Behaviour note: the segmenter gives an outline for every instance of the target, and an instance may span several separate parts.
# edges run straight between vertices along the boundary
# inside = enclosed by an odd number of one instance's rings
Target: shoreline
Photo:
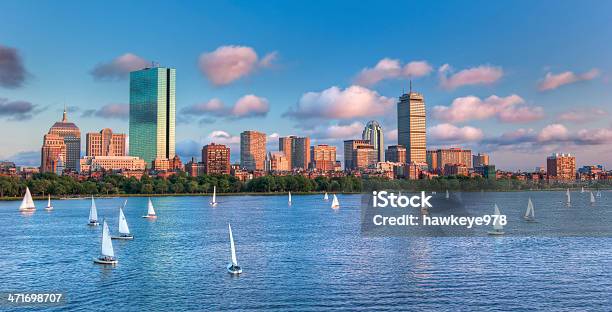
[[[167,193],[165,194],[113,194],[93,196],[97,199],[111,198],[148,197],[174,197],[195,196],[208,197],[212,196],[212,193]],[[216,196],[275,196],[288,194],[288,192],[239,192],[235,193],[217,193]],[[517,190],[490,190],[468,191],[459,191],[462,192],[468,193],[489,192],[535,192],[558,191],[564,191],[568,188],[553,188],[549,189]],[[62,196],[52,195],[50,199],[57,200],[76,200],[89,199],[92,195],[75,195]],[[325,192],[292,192],[292,195],[323,195]],[[23,197],[0,197],[0,201],[18,201],[23,199]],[[368,191],[364,192],[327,192],[329,194],[364,194]],[[33,196],[31,197],[35,200],[48,200],[47,194],[43,196],[39,195]],[[581,188],[570,188],[570,191],[575,192],[580,192]],[[600,191],[612,190],[612,188],[601,188]],[[410,190],[401,190],[399,191],[414,192]],[[443,192],[446,190],[436,190],[436,192]],[[454,190],[448,190],[451,192],[458,192]],[[585,190],[585,192],[589,192],[593,190]],[[430,190],[426,190],[426,192],[431,192]]]

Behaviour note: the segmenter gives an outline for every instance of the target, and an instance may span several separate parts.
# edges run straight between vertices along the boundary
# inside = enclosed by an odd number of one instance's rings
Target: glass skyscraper
[[[384,151],[384,137],[383,130],[379,123],[373,120],[368,122],[362,133],[362,140],[369,140],[374,147],[377,151],[377,161],[381,162],[385,160]]]
[[[137,156],[144,160],[149,167],[155,159],[172,159],[175,155],[175,80],[176,76],[174,68],[154,67],[135,71],[130,73],[130,103],[129,126],[129,156]]]

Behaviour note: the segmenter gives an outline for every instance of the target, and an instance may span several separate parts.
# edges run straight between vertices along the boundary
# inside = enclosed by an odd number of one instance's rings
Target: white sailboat
[[[131,234],[122,208],[120,206],[119,215],[119,226],[118,230],[119,232],[119,236],[113,236],[112,239],[117,239],[130,240],[134,238],[132,234]],[[127,203],[127,199],[123,206],[124,207],[125,207],[125,203]]]
[[[19,208],[20,211],[29,212],[35,211],[35,205],[32,198],[30,191],[28,187],[26,187],[26,192],[22,201]]]
[[[330,200],[329,199],[328,194],[329,193],[325,192],[323,200],[326,201]]]
[[[332,201],[331,208],[336,209],[340,208],[340,205],[337,197],[334,193]]]
[[[584,187],[581,187],[581,193],[584,193],[585,191]]]
[[[531,200],[531,198],[529,198],[528,201],[527,209],[524,216],[524,219],[529,222],[534,222],[535,220],[535,215],[534,206]]]
[[[567,206],[570,206],[571,204],[571,197],[569,189],[569,187],[566,192],[566,200]]]
[[[48,196],[48,201],[47,205],[44,209],[47,211],[49,211],[53,210],[53,207],[51,203],[50,194]]]
[[[155,212],[154,207],[150,198],[148,200],[148,210],[147,215],[141,217],[145,218],[156,219],[157,217]]]
[[[290,190],[288,193],[288,205],[291,205],[292,203],[292,198]]]
[[[97,212],[97,208],[93,196],[91,196],[91,204],[89,216],[89,221],[88,225],[91,226],[95,226],[99,225]]]
[[[599,197],[597,198],[601,197],[601,192],[598,190],[596,194],[596,197]]]
[[[590,193],[590,203],[593,204],[596,202],[594,194],[591,192]]]
[[[228,273],[236,275],[242,273],[242,268],[238,265],[237,260],[235,246],[232,231],[231,226],[228,222],[229,235],[230,241],[231,258],[231,262],[227,265],[227,269]]]
[[[218,204],[216,200],[216,186],[213,186],[213,193],[212,200],[209,204],[214,207]]]
[[[118,260],[115,257],[111,239],[109,230],[108,225],[104,219],[103,225],[103,229],[101,247],[101,255],[97,258],[93,259],[94,263],[103,264],[108,264],[112,265],[117,264]]]
[[[494,212],[493,216],[497,216],[493,218],[493,231],[489,231],[488,234],[491,235],[502,235],[506,233],[503,230],[503,226],[499,217],[501,214],[498,206],[495,204],[494,208]]]
[[[446,190],[445,197],[447,199],[451,198],[450,197],[449,192],[450,191]]]

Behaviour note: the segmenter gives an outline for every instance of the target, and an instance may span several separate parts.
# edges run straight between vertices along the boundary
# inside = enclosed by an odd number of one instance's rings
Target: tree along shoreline
[[[560,183],[551,183],[511,178],[492,180],[476,177],[452,176],[418,180],[390,180],[382,178],[363,178],[351,176],[329,178],[320,176],[312,180],[302,176],[262,176],[243,183],[230,175],[208,175],[193,177],[180,173],[165,179],[145,175],[139,180],[133,177],[129,178],[119,175],[108,175],[99,180],[91,179],[80,181],[68,176],[58,176],[52,173],[36,174],[28,179],[0,176],[0,200],[21,200],[27,186],[35,199],[45,199],[49,194],[55,199],[79,198],[92,196],[103,197],[157,196],[210,196],[216,185],[218,195],[279,195],[290,191],[296,194],[338,193],[355,194],[376,190],[431,191],[441,192],[448,191],[476,192],[485,191],[557,191],[569,188],[573,190],[585,187],[591,190],[612,189],[612,181]]]

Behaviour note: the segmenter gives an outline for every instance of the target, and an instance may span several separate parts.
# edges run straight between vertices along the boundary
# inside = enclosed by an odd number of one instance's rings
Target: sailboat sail
[[[51,203],[50,194],[49,196],[48,194],[48,201],[47,208],[53,207],[51,205]]]
[[[129,228],[122,208],[120,208],[119,221],[119,233],[124,234],[130,234]]]
[[[449,192],[450,191],[446,190],[445,198],[448,199],[449,199],[450,195],[449,197]]]
[[[531,200],[531,198],[529,198],[526,212],[524,218],[527,219],[534,219],[535,217],[535,213],[533,204]]]
[[[601,197],[601,193],[598,189],[596,196],[597,197]]]
[[[212,202],[210,203],[215,204],[216,204],[216,186],[213,186],[213,193]]]
[[[290,205],[292,201],[291,192],[288,192],[288,202]]]
[[[595,198],[592,192],[590,192],[590,201],[591,203],[595,203]]]
[[[584,193],[585,192],[584,187],[581,187],[581,193]]]
[[[101,252],[102,256],[113,257],[114,257],[114,252],[110,235],[108,224],[104,220],[103,229],[102,241]]]
[[[89,221],[92,222],[97,222],[98,218],[96,205],[94,199],[92,195],[91,200],[91,205],[89,217]]]
[[[567,204],[570,204],[571,202],[571,197],[569,189],[569,187],[566,192]]]
[[[331,208],[338,208],[340,207],[338,199],[336,195],[334,193],[333,198]]]
[[[148,202],[148,213],[146,213],[150,216],[155,216],[155,213],[153,205],[151,200],[149,197]]]
[[[234,266],[238,266],[237,261],[235,248],[233,236],[231,226],[228,222],[229,236],[230,240],[231,256],[231,261]]]
[[[327,201],[329,199],[328,194],[326,191],[324,195],[324,200]]]
[[[21,204],[19,208],[21,210],[26,210],[35,209],[35,205],[32,198],[30,191],[28,187],[26,187],[26,192],[23,199]]]
[[[493,226],[494,230],[499,231],[503,230],[503,226],[499,217],[501,214],[498,206],[495,204],[494,216],[498,216],[494,218]]]

